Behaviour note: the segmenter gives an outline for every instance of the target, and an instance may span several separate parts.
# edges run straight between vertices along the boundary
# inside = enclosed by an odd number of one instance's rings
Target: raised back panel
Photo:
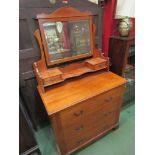
[[[54,18],[62,18],[67,17],[65,18],[74,17],[85,17],[92,16],[91,12],[89,11],[84,12],[80,12],[80,11],[71,7],[62,7],[58,9],[50,14],[48,14],[42,13],[37,15],[38,20],[39,19],[42,19],[47,18],[45,19],[51,18],[49,19]]]

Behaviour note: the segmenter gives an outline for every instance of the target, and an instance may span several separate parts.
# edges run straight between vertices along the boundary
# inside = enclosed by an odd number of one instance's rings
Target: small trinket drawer
[[[126,80],[110,72],[98,72],[92,74],[88,76],[86,75],[83,77],[75,80],[71,80],[63,84],[58,85],[54,86],[45,93],[41,93],[41,91],[39,91],[44,104],[48,114],[54,130],[55,135],[57,143],[57,147],[61,155],[65,155],[70,154],[83,147],[87,145],[101,137],[113,129],[118,127],[119,123],[119,117],[124,91],[124,87]]]

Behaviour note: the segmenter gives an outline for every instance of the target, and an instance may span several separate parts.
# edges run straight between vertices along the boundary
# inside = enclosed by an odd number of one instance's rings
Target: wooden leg
[[[38,149],[35,151],[39,154],[37,155],[42,155],[39,149]]]
[[[117,130],[119,128],[119,124],[113,128],[113,130]]]

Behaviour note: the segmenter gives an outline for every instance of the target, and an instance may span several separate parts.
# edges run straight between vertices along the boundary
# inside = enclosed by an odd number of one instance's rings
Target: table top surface
[[[124,84],[127,82],[125,79],[111,72],[106,72],[100,71],[94,73],[83,75],[83,76],[71,79],[68,80],[60,84],[58,84],[54,86],[49,87],[47,91],[44,93],[43,94],[38,86],[38,89],[39,93],[42,99],[44,105],[49,116],[67,108],[76,104],[87,99],[107,91]]]
[[[135,38],[135,36],[122,37],[120,36],[110,36],[110,38],[115,39],[127,41],[134,40]]]

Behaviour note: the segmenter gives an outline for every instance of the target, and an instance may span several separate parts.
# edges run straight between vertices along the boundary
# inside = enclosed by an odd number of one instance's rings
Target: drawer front
[[[105,93],[103,93],[92,98],[82,102],[59,113],[60,118],[62,126],[62,128],[67,149],[70,150],[74,149],[79,146],[83,144],[92,138],[109,129],[116,123],[117,119],[116,115],[118,114],[118,108],[120,103],[120,99],[122,95],[122,93],[124,89],[123,87],[119,87],[117,88],[112,90]]]
[[[101,111],[98,111],[92,115],[86,117],[80,121],[71,125],[72,126],[67,127],[63,129],[65,136],[66,134],[67,139],[72,139],[72,135],[74,137],[78,136],[77,137],[85,135],[87,132],[87,131],[91,129],[91,130],[95,127],[105,126],[104,125],[104,124],[108,124],[112,125],[116,123],[116,117],[115,117],[117,110],[113,108],[109,108],[109,109]]]
[[[103,112],[93,113],[96,114],[92,116],[90,120],[90,118],[88,118],[89,121],[84,120],[80,122],[78,123],[80,124],[72,124],[74,125],[64,129],[64,136],[67,148],[69,150],[73,149],[86,142],[92,138],[105,131],[106,130],[110,129],[111,126],[114,125],[116,120],[115,121],[116,109],[114,108],[110,108],[110,110],[107,106],[107,109],[103,110]]]
[[[43,83],[46,87],[47,86],[51,84],[53,84],[64,80],[60,77],[62,76],[56,76],[54,77],[43,79]]]
[[[85,100],[87,101],[82,101],[82,102],[74,106],[60,112],[60,116],[63,128],[64,127],[69,127],[73,125],[74,124],[79,124],[77,123],[82,121],[80,120],[89,120],[88,118],[96,113],[99,113],[99,111],[103,111],[106,107],[111,106],[117,106],[119,103],[119,99],[122,91],[122,87],[121,87],[114,89],[105,93],[103,93],[92,98]]]

